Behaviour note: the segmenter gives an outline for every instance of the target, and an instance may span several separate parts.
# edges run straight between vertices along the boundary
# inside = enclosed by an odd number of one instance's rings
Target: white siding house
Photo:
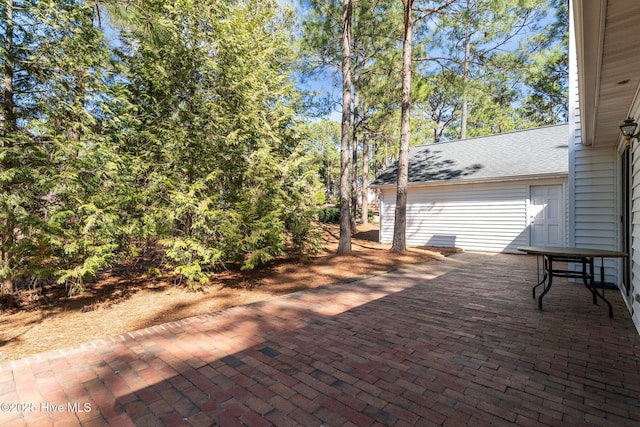
[[[569,151],[569,246],[621,250],[630,254],[627,260],[606,260],[606,280],[617,284],[637,327],[640,332],[640,152],[638,138],[631,138],[629,146],[618,128],[626,118],[640,120],[640,47],[637,23],[640,19],[640,2],[636,0],[571,0],[570,27],[570,131],[572,136]]]
[[[567,179],[568,173],[567,154],[569,138],[569,125],[559,125],[510,133],[412,148],[410,152],[406,234],[408,245],[453,246],[468,250],[516,253],[517,246],[544,244],[552,246],[566,246],[568,242],[568,190]],[[380,189],[380,239],[384,244],[392,241],[395,209],[396,187],[396,166],[383,172],[371,185]]]

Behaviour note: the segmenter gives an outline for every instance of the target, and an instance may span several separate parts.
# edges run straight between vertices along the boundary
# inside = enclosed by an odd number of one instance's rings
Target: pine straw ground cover
[[[323,253],[310,260],[284,258],[251,271],[242,271],[233,267],[216,275],[211,283],[200,292],[194,292],[184,287],[176,287],[169,277],[153,277],[138,269],[121,267],[110,270],[98,276],[94,282],[87,284],[87,290],[81,295],[66,297],[62,287],[47,287],[33,291],[22,291],[18,298],[3,300],[0,328],[0,363],[55,349],[67,347],[201,314],[209,313],[302,290],[336,283],[389,270],[402,264],[420,263],[451,254],[456,249],[413,247],[403,254],[389,252],[390,245],[378,244],[378,224],[359,225],[352,240],[353,254],[336,256],[338,227],[324,225],[325,244]]]

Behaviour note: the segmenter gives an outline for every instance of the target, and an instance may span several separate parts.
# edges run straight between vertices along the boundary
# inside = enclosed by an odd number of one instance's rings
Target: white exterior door
[[[544,186],[530,186],[530,193],[529,211],[530,217],[530,244],[533,246],[564,246],[564,233],[563,196],[562,185],[546,185]]]

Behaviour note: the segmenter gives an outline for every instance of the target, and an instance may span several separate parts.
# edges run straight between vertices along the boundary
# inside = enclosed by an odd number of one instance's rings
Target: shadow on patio
[[[530,293],[536,278],[535,257],[467,253],[344,285],[329,286],[148,329],[74,349],[42,355],[0,366],[0,401],[34,405],[34,412],[2,411],[0,425],[55,421],[91,425],[317,425],[484,425],[493,424],[546,425],[639,425],[640,338],[619,295],[612,291],[607,295],[614,306],[614,319],[608,319],[605,305],[591,305],[591,294],[583,285],[559,281],[545,298],[545,311],[539,311]],[[46,411],[43,402],[64,406],[61,412]],[[86,403],[91,411],[75,411]]]

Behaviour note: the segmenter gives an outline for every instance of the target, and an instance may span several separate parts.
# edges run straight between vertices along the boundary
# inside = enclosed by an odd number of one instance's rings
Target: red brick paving
[[[607,292],[614,306],[614,318],[609,320],[605,305],[591,305],[591,293],[582,285],[559,281],[545,298],[545,311],[539,311],[530,291],[535,279],[535,257],[467,253],[351,283],[316,289],[218,313],[165,324],[68,349],[59,350],[0,365],[0,402],[16,405],[1,407],[0,425],[112,426],[141,425],[303,426],[518,425],[575,425],[640,426],[640,338],[618,293]]]

